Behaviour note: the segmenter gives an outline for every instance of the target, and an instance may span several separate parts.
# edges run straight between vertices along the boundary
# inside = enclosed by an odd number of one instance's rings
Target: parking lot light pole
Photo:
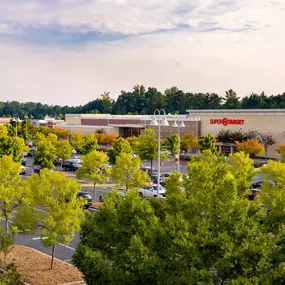
[[[167,120],[166,119],[166,114],[164,109],[156,109],[154,112],[154,116],[152,121],[150,122],[150,126],[158,126],[158,175],[157,182],[158,180],[157,187],[157,198],[159,198],[160,179],[160,140],[161,126],[169,126],[169,124]],[[161,116],[163,115],[163,117],[161,120]]]
[[[186,127],[185,126],[185,125],[183,121],[184,120],[181,120],[178,116],[171,127],[178,128],[178,160],[177,162],[178,164],[177,169],[179,174],[180,172],[180,147],[181,143],[180,136],[180,128]]]

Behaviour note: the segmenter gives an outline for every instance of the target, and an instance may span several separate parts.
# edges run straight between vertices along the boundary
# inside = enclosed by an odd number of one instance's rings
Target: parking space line
[[[47,237],[34,237],[36,238],[32,238],[32,240],[44,240],[49,238]]]
[[[9,220],[8,221],[9,223],[13,223],[13,221]],[[6,221],[6,219],[1,217],[2,220],[5,221]]]
[[[60,245],[71,250],[75,251],[75,248],[73,248],[69,246],[67,246],[61,243],[58,243],[58,245]]]

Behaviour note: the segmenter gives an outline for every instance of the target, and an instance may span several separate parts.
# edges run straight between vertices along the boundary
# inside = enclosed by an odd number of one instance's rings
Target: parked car
[[[78,191],[77,197],[78,199],[82,198],[86,200],[86,204],[84,206],[85,209],[88,209],[91,205],[92,207],[92,198],[90,194],[88,192],[84,191],[80,191],[79,193]]]
[[[76,156],[69,158],[67,161],[73,162],[81,164],[82,162],[82,161],[79,156]]]
[[[19,155],[22,157],[23,157],[23,158],[28,156],[28,152],[23,152]]]
[[[262,184],[266,182],[270,184],[268,185],[272,185],[275,183],[272,181],[271,181],[262,180],[255,182],[251,184],[251,189],[260,189]]]
[[[257,194],[259,193],[260,195],[261,191],[260,189],[251,189],[250,192],[249,196],[248,194],[248,199],[251,201],[253,201]]]
[[[153,183],[158,184],[158,175],[153,175],[152,174],[151,179],[153,182]],[[165,184],[165,178],[160,176],[159,183],[163,186],[165,186],[166,182]]]
[[[27,170],[28,169],[24,166],[21,166],[21,170],[20,175],[25,175]]]
[[[33,142],[31,141],[29,141],[24,144],[30,148],[33,147]]]
[[[28,153],[29,158],[30,157],[33,157],[35,153],[35,149],[31,148]]]
[[[26,166],[27,162],[26,158],[22,158],[21,160],[21,164],[22,166]]]
[[[57,165],[61,165],[63,162],[64,161],[60,158],[56,157],[54,161],[54,165],[56,166]]]
[[[38,165],[37,165],[35,166],[34,167],[34,173],[38,173],[39,175],[41,168],[42,170],[42,167]]]
[[[72,151],[72,154],[77,154],[77,152],[74,148]]]
[[[139,168],[143,171],[146,171],[150,177],[151,175],[155,176],[153,175],[158,175],[158,174],[157,170],[153,169],[151,172],[151,168],[145,167],[143,167]]]
[[[162,185],[158,184],[153,184],[153,186],[149,186],[145,188],[140,188],[138,191],[140,196],[143,197],[147,198],[152,197],[157,197],[157,190],[159,186],[159,194],[162,199],[163,197],[164,199],[166,190]]]
[[[171,155],[171,152],[170,151],[166,149],[163,149],[160,151],[169,155]]]
[[[109,192],[105,192],[101,194],[100,193],[99,200],[101,202],[103,202],[104,198]],[[125,200],[125,193],[123,192],[119,192],[121,195],[123,200],[124,198]]]
[[[73,161],[67,160],[62,163],[62,167],[65,171],[67,170],[76,171],[80,166],[81,168],[81,164],[78,163]]]

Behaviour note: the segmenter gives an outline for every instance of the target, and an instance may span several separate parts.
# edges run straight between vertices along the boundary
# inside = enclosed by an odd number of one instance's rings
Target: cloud
[[[82,104],[99,96],[106,91],[110,91],[115,98],[122,90],[130,89],[137,84],[157,87],[162,90],[173,85],[194,92],[215,92],[223,94],[226,89],[233,88],[242,96],[252,92],[260,92],[264,90],[269,93],[283,92],[283,75],[285,41],[282,36],[285,29],[285,2],[265,0],[147,0],[143,1],[131,0],[28,0],[0,0],[0,100],[16,99],[22,101],[29,100],[65,104]]]

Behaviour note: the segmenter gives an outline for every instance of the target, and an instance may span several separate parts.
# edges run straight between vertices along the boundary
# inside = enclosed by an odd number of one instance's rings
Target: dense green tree
[[[83,144],[84,136],[83,134],[79,133],[73,133],[71,136],[71,138],[70,143],[73,148],[77,151],[80,151]]]
[[[0,214],[3,218],[5,222],[5,226],[6,232],[8,235],[9,225],[9,221],[11,220],[13,212],[18,207],[30,202],[31,196],[29,189],[26,185],[22,180],[20,175],[21,167],[19,163],[14,162],[11,156],[4,156],[0,158]]]
[[[47,116],[63,119],[65,114],[96,113],[129,114],[153,114],[154,110],[164,108],[167,112],[174,113],[185,113],[187,109],[235,109],[240,108],[244,109],[265,108],[285,108],[285,93],[267,96],[263,91],[261,94],[251,94],[240,99],[232,89],[226,91],[224,98],[214,93],[196,93],[186,92],[176,87],[167,88],[163,93],[152,87],[147,88],[142,85],[137,85],[130,91],[121,91],[116,100],[111,99],[109,92],[105,92],[96,99],[82,106],[71,107],[67,106],[49,106],[45,104],[29,102],[25,103],[20,103],[15,101],[9,102],[0,102],[0,116],[5,117],[12,117],[19,116],[20,119],[29,118],[43,119]],[[15,135],[15,128],[11,128],[12,133],[9,135]]]
[[[81,147],[80,151],[81,149],[82,154],[86,155],[91,152],[95,150],[97,150],[98,147],[97,143],[97,139],[95,135],[94,134],[90,134],[85,136],[82,143]]]
[[[119,139],[115,140],[113,144],[111,149],[108,152],[108,154],[109,160],[111,164],[115,164],[116,160],[116,157],[122,153],[124,153],[131,154],[132,150],[132,149],[128,140],[123,138],[117,138]]]
[[[82,207],[86,201],[77,199],[77,194],[80,189],[80,185],[75,180],[67,178],[62,174],[58,172],[52,172],[47,169],[43,169],[40,176],[35,174],[29,177],[28,178],[28,184],[34,197],[34,205],[29,207],[23,207],[17,212],[16,217],[17,221],[16,226],[22,231],[29,229],[30,233],[34,233],[38,230],[41,230],[41,241],[44,247],[52,247],[51,270],[53,267],[55,252],[55,248],[58,243],[68,245],[71,240],[79,229],[83,216]],[[39,211],[35,206],[42,207],[44,204],[44,211]]]
[[[8,130],[7,126],[4,125],[0,125],[0,138],[4,138],[8,136]]]
[[[181,138],[181,143],[180,147],[183,151],[183,149],[187,152],[193,148],[194,147],[198,147],[198,140],[194,134],[195,133],[185,133]]]
[[[192,285],[201,284],[282,284],[284,275],[284,254],[283,241],[285,194],[283,193],[285,172],[279,173],[283,167],[274,166],[276,171],[270,171],[270,166],[267,172],[275,172],[271,179],[276,181],[275,174],[283,184],[274,186],[273,192],[269,184],[266,185],[269,195],[264,195],[264,207],[259,207],[262,199],[258,196],[254,201],[248,201],[249,187],[255,173],[252,160],[241,152],[230,156],[230,163],[224,162],[223,156],[213,154],[206,150],[201,156],[192,158],[188,166],[188,173],[182,176],[176,173],[172,174],[167,183],[167,199],[140,199],[136,190],[127,192],[123,201],[117,193],[111,193],[105,198],[103,206],[83,223],[80,239],[72,262],[83,272],[87,284],[188,284]],[[267,206],[270,212],[266,212]]]
[[[34,165],[40,166],[43,168],[51,169],[55,166],[53,165],[56,154],[56,148],[52,141],[48,139],[43,139],[37,144],[37,148],[35,152],[34,159]]]
[[[130,189],[137,189],[146,185],[149,180],[148,174],[140,169],[141,161],[139,157],[132,158],[129,153],[120,153],[116,158],[116,162],[112,170],[112,179],[116,184],[117,186],[122,187],[127,191]]]
[[[13,159],[15,162],[19,162],[21,158],[21,153],[27,151],[28,149],[28,147],[26,147],[23,138],[18,137],[14,136],[8,136],[4,137],[1,137],[0,140],[0,153],[3,155],[10,155]]]
[[[163,147],[170,151],[172,157],[174,160],[174,156],[177,154],[178,154],[179,143],[179,139],[178,134],[169,134],[165,139],[162,144]]]
[[[64,140],[60,141],[57,141],[55,145],[56,149],[56,155],[57,157],[63,159],[61,160],[66,160],[71,157],[72,153],[72,148],[69,142],[70,141]],[[62,163],[61,165],[61,171],[62,169]]]
[[[240,99],[235,92],[231,89],[227,91],[226,90],[226,95],[225,95],[223,107],[227,109],[239,109],[240,107],[240,103],[239,99]]]
[[[150,129],[145,129],[141,134],[136,145],[135,150],[138,154],[142,161],[143,160],[150,160],[151,162],[151,170],[152,172],[153,164],[153,159],[154,161],[157,157],[158,149],[158,144],[157,140],[156,133],[154,130]]]
[[[203,137],[199,139],[199,149],[202,151],[206,150],[210,150],[213,153],[217,152],[216,151],[216,146],[215,148],[216,141],[215,137],[213,135],[209,134],[208,135],[204,135]]]
[[[82,165],[76,172],[76,176],[78,179],[82,179],[82,178],[89,182],[93,184],[93,189],[94,193],[93,198],[96,202],[96,184],[104,183],[108,181],[110,177],[111,171],[108,166],[108,158],[103,152],[93,151],[86,155],[87,156],[82,156]]]

